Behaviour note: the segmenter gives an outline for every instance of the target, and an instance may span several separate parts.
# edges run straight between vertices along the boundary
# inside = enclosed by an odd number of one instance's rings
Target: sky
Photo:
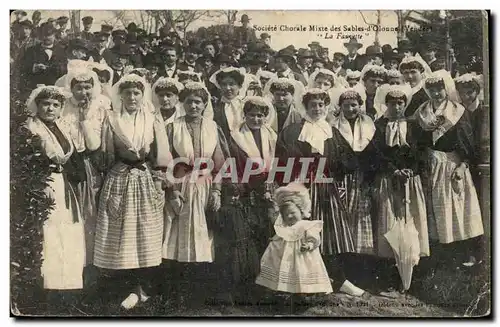
[[[278,50],[292,44],[297,48],[306,48],[311,41],[318,41],[324,47],[329,48],[331,54],[335,52],[346,52],[343,44],[351,36],[357,37],[359,42],[364,45],[359,52],[363,54],[366,47],[375,41],[375,31],[359,31],[360,27],[366,29],[368,24],[375,24],[377,20],[376,11],[332,11],[247,11],[238,11],[238,21],[235,25],[240,25],[239,21],[242,14],[247,14],[251,19],[251,23],[255,28],[262,29],[268,26],[278,29],[276,31],[256,31],[257,37],[263,32],[271,34],[271,45],[274,49]],[[94,23],[92,31],[100,30],[100,25],[106,21],[116,23],[115,12],[108,10],[81,10],[81,18],[90,15],[94,17]],[[397,27],[397,17],[394,10],[381,11],[381,27],[386,29]],[[206,17],[192,24],[188,30],[194,30],[200,27],[226,23],[226,17]],[[381,45],[389,44],[395,48],[397,41],[395,31],[379,31],[379,40]],[[49,18],[56,18],[63,15],[69,16],[69,11],[59,10],[49,11],[41,9],[43,21]],[[126,19],[140,23],[139,12],[131,10],[126,12]],[[319,32],[309,31],[309,25],[315,25],[319,27],[333,28],[335,31]],[[303,26],[307,31],[280,31],[280,29],[298,28]],[[33,11],[27,10],[29,19]],[[347,32],[347,28],[352,29]]]

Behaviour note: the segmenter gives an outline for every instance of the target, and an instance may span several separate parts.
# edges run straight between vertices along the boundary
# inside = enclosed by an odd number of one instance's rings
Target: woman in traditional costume
[[[174,286],[179,288],[187,285],[188,289],[178,290],[177,294],[188,297],[193,294],[195,290],[204,289],[203,282],[208,276],[200,277],[211,268],[206,265],[213,262],[215,257],[214,252],[213,218],[221,206],[221,181],[214,182],[214,178],[218,173],[229,153],[226,140],[222,131],[213,120],[203,117],[203,113],[210,99],[210,95],[203,84],[191,82],[186,84],[178,97],[183,104],[186,115],[176,119],[166,127],[171,152],[175,161],[180,160],[174,167],[173,176],[182,180],[176,182],[172,189],[168,191],[167,198],[163,252],[163,258],[167,260],[167,268],[173,273],[182,273],[182,276],[172,276],[172,280],[178,281]],[[208,172],[201,167],[206,165],[211,160],[214,168]],[[202,296],[194,300],[203,300]]]
[[[273,129],[266,125],[266,121],[274,109],[269,101],[261,97],[246,97],[243,108],[245,120],[239,129],[231,132],[230,147],[231,156],[235,158],[238,177],[239,178],[238,193],[239,199],[244,207],[244,211],[250,227],[252,235],[259,251],[261,257],[268,243],[268,239],[272,236],[272,221],[271,223],[273,205],[271,201],[271,195],[274,189],[274,181],[268,181],[268,175],[275,152],[277,136]],[[261,172],[255,175],[248,174],[249,169],[257,170],[261,166]],[[246,170],[247,172],[248,180],[244,180]]]
[[[113,77],[113,69],[105,63],[99,63],[95,62],[93,63],[89,63],[90,68],[96,73],[98,77],[101,84],[101,94],[111,99],[111,93]]]
[[[353,71],[349,69],[347,69],[346,72],[346,76],[345,78],[350,88],[354,88],[360,81],[361,73],[360,71]]]
[[[327,69],[319,69],[312,73],[309,80],[308,85],[312,88],[317,88],[326,91],[330,91],[330,97],[333,96],[331,92],[335,92],[335,89],[342,88],[347,88],[348,84],[343,77],[340,77],[331,71]],[[330,106],[328,112],[328,116],[327,120],[339,113],[335,110],[336,106]]]
[[[231,295],[231,300],[242,301],[253,301],[252,295],[256,295],[255,299],[259,298],[253,287],[255,279],[259,271],[259,260],[268,244],[268,240],[272,235],[272,219],[274,215],[274,206],[271,199],[274,184],[266,179],[274,156],[277,137],[275,132],[265,124],[268,117],[272,111],[272,106],[270,102],[261,97],[248,96],[244,101],[243,110],[245,119],[240,128],[231,132],[230,147],[230,154],[235,163],[236,173],[238,180],[223,185],[222,207],[219,220],[220,224],[216,238],[216,260],[222,273],[219,278],[223,283],[222,287],[226,293]],[[258,171],[257,174],[250,175],[250,171]]]
[[[153,104],[163,119],[165,126],[172,122],[176,119],[185,115],[184,109],[182,105],[179,101],[179,94],[184,89],[184,85],[176,80],[171,78],[160,77],[153,86]]]
[[[375,106],[375,97],[378,87],[385,83],[386,77],[386,69],[382,66],[366,64],[363,68],[361,72],[361,81],[355,88],[360,94],[364,92],[366,93],[365,112],[363,112],[373,120],[378,118],[380,113],[377,112]]]
[[[422,147],[427,148],[429,154],[428,161],[430,172],[430,179],[427,192],[429,196],[429,224],[430,238],[444,244],[466,241],[467,245],[462,242],[467,250],[465,261],[466,265],[474,264],[480,255],[478,247],[474,245],[478,237],[484,234],[479,203],[475,187],[472,180],[469,165],[473,163],[475,158],[474,135],[471,124],[470,113],[460,104],[454,83],[449,72],[440,70],[432,73],[425,81],[424,89],[428,93],[430,100],[421,105],[415,113],[420,129],[419,139]]]
[[[323,221],[323,227],[321,251],[330,276],[340,287],[340,291],[356,296],[360,296],[365,292],[351,283],[345,278],[339,256],[341,254],[355,251],[352,233],[347,218],[347,212],[341,200],[336,181],[342,180],[345,171],[344,164],[347,160],[346,154],[348,149],[340,133],[326,122],[327,108],[330,103],[328,92],[317,89],[312,89],[307,91],[303,98],[304,113],[301,121],[285,127],[278,137],[276,148],[276,154],[280,162],[280,166],[284,166],[290,157],[294,159],[294,164],[289,181],[279,178],[281,185],[298,178],[302,181],[307,181],[306,185],[310,190],[313,203],[312,214],[312,219]],[[301,158],[313,159],[305,170]],[[333,178],[332,182],[321,181],[322,176]],[[306,171],[305,176],[302,170]]]
[[[66,103],[61,115],[61,121],[67,125],[75,150],[70,162],[74,165],[73,174],[82,174],[77,178],[73,185],[78,198],[85,224],[87,256],[86,256],[87,264],[92,265],[93,261],[96,225],[98,193],[102,185],[102,176],[100,159],[101,133],[104,121],[111,108],[110,100],[101,94],[101,85],[96,74],[88,68],[74,68],[69,71],[65,79],[67,92],[71,92],[72,96]]]
[[[399,70],[403,75],[404,79],[412,88],[412,99],[405,112],[405,117],[412,117],[419,106],[428,100],[428,97],[423,88],[424,80],[431,72],[429,65],[423,60],[419,54],[415,56],[409,56],[403,58],[399,66]]]
[[[239,129],[244,119],[243,109],[244,97],[247,90],[241,91],[245,83],[246,74],[237,68],[230,67],[218,71],[212,75],[209,81],[218,88],[221,94],[221,98],[216,102],[214,112],[214,120],[221,128],[226,138],[229,139],[232,131]]]
[[[276,110],[275,117],[270,117],[268,123],[278,135],[285,128],[290,125],[301,121],[302,115],[298,108],[302,105],[302,97],[305,93],[305,89],[302,83],[298,81],[286,78],[272,79],[267,83],[264,89],[264,97],[272,99],[272,104]]]
[[[85,265],[85,234],[84,225],[76,196],[68,179],[68,171],[65,166],[74,151],[73,143],[65,125],[60,123],[59,117],[66,100],[71,95],[66,93],[64,89],[53,86],[40,86],[31,92],[27,102],[27,108],[34,115],[27,120],[27,128],[34,134],[40,137],[44,156],[52,172],[45,191],[46,195],[55,202],[49,213],[48,218],[43,224],[43,248],[42,253],[43,261],[41,269],[44,289],[58,291],[78,290],[83,288],[83,269]]]
[[[394,252],[384,235],[389,231],[398,219],[404,219],[409,223],[413,222],[418,232],[419,245],[421,257],[430,256],[429,246],[425,197],[420,177],[420,173],[423,168],[422,159],[425,155],[419,152],[414,132],[414,126],[404,118],[404,112],[411,99],[411,85],[386,85],[380,87],[377,91],[386,109],[383,115],[376,123],[375,141],[380,163],[376,179],[374,202],[375,208],[374,212],[377,220],[375,241],[376,247],[376,255],[383,259],[379,261],[378,265],[382,275],[378,280],[383,291],[395,289],[399,282],[398,274],[394,261]],[[405,201],[409,201],[409,217],[405,216]],[[409,198],[405,199],[405,186],[408,182]]]
[[[163,122],[152,110],[147,95],[151,93],[146,90],[148,84],[141,76],[130,74],[121,78],[113,87],[113,110],[107,117],[103,126],[101,148],[105,161],[107,173],[101,190],[97,221],[94,263],[97,267],[113,270],[129,270],[135,287],[121,305],[124,309],[131,309],[140,302],[147,301],[148,296],[144,290],[152,268],[161,264],[162,254],[163,216],[164,193],[161,188],[162,182],[165,178],[164,171],[171,160],[168,143]]]
[[[357,90],[349,89],[337,93],[333,101],[341,108],[341,113],[330,122],[334,128],[340,132],[343,142],[337,142],[337,144],[347,143],[347,151],[350,159],[344,164],[347,173],[346,186],[347,208],[351,229],[353,233],[355,252],[372,255],[374,251],[372,223],[372,197],[374,185],[374,177],[378,167],[374,137],[376,128],[372,119],[364,113],[362,96]]]

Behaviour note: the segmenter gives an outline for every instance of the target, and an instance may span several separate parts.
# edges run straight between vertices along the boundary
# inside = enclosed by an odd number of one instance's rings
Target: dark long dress
[[[405,117],[412,117],[415,112],[422,104],[428,100],[428,96],[423,88],[422,88],[413,95],[409,104],[405,111]]]
[[[279,158],[280,166],[284,166],[289,158],[295,158],[290,181],[295,180],[300,174],[302,167],[299,158],[314,158],[314,162],[309,165],[307,176],[310,180],[317,176],[318,165],[321,157],[328,159],[323,172],[326,177],[331,177],[336,181],[341,180],[345,171],[344,166],[349,160],[345,157],[348,153],[347,149],[348,145],[336,129],[332,129],[333,134],[332,138],[325,141],[324,157],[318,153],[312,153],[311,145],[305,142],[298,141],[305,120],[285,127],[278,138],[275,155]],[[341,200],[337,183],[313,183],[309,182],[305,184],[310,190],[313,205],[311,219],[322,220],[324,224],[322,236],[321,250],[323,255],[333,255],[348,252],[354,252],[354,246],[352,234],[348,224],[347,214]],[[284,184],[283,175],[277,175],[280,184]]]
[[[274,190],[274,183],[267,183],[268,176],[268,172],[263,172],[257,175],[251,175],[247,183],[239,183],[237,191],[243,208],[247,223],[249,224],[252,236],[258,249],[259,257],[263,254],[269,242],[270,237],[274,235],[274,229],[272,223],[272,216],[274,216],[274,207],[273,203],[265,198],[265,192],[272,194]],[[242,179],[247,161],[249,158],[247,153],[240,147],[234,139],[231,139],[230,144],[231,157],[235,158],[238,177]],[[262,143],[260,130],[252,133],[262,159]]]
[[[377,224],[377,231],[375,235],[374,242],[377,255],[383,257],[394,257],[393,251],[384,236],[390,229],[395,220],[401,218],[412,219],[419,234],[421,256],[429,256],[429,246],[425,197],[420,177],[420,173],[425,162],[425,156],[417,150],[417,141],[413,132],[415,123],[407,123],[406,141],[408,145],[395,146],[391,147],[387,145],[386,137],[387,127],[389,120],[383,117],[376,122],[376,132],[374,138],[379,160],[379,169],[376,180],[374,208],[375,217]],[[411,169],[415,175],[408,180],[409,185],[410,217],[405,217],[404,203],[405,187],[394,175],[394,170]]]

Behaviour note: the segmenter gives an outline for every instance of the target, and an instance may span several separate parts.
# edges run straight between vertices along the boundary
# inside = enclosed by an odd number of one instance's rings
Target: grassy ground
[[[87,305],[83,305],[78,301],[71,305],[58,305],[54,303],[48,303],[42,299],[30,307],[18,307],[22,315],[79,316],[192,316],[289,316],[358,317],[448,317],[483,316],[489,313],[491,295],[490,272],[490,264],[484,264],[471,268],[460,267],[459,263],[451,260],[439,266],[433,274],[428,274],[414,281],[409,292],[405,294],[396,293],[396,298],[389,298],[376,295],[371,286],[375,284],[374,280],[367,279],[366,270],[371,268],[366,262],[358,262],[354,267],[358,274],[347,271],[351,280],[368,291],[362,298],[356,298],[343,294],[316,295],[307,297],[302,305],[296,304],[291,308],[289,296],[273,297],[272,302],[266,301],[259,305],[210,305],[204,304],[194,307],[180,300],[177,294],[159,295],[151,297],[149,301],[127,312],[120,309],[119,302],[126,296],[127,287],[115,279],[101,280],[104,285]],[[193,299],[200,295],[192,294]]]

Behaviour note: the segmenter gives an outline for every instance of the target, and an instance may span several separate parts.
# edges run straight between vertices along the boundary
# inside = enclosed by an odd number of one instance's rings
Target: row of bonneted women
[[[431,73],[418,85],[377,85],[375,118],[367,114],[367,87],[380,76],[375,66],[356,88],[333,87],[329,90],[314,88],[306,90],[297,81],[281,78],[268,81],[262,96],[251,96],[244,89],[246,75],[236,68],[224,69],[216,73],[214,83],[221,91],[221,99],[212,104],[206,87],[202,83],[188,82],[184,85],[173,79],[161,78],[152,87],[138,74],[125,75],[109,92],[111,99],[103,96],[98,77],[88,68],[74,68],[65,77],[65,87],[41,86],[34,90],[28,100],[28,108],[33,114],[26,123],[33,133],[40,136],[48,163],[55,166],[47,193],[56,203],[44,226],[44,260],[42,270],[45,288],[51,290],[83,289],[83,270],[88,264],[107,270],[129,270],[135,286],[121,305],[128,309],[148,299],[149,268],[165,263],[169,267],[164,278],[171,281],[186,278],[186,271],[197,270],[206,277],[212,273],[215,292],[246,298],[255,283],[277,291],[296,293],[327,293],[332,291],[331,280],[343,292],[359,297],[365,292],[346,280],[338,256],[344,253],[374,254],[384,258],[394,258],[393,250],[384,236],[401,216],[413,222],[418,232],[417,257],[431,255],[430,241],[446,243],[477,239],[484,231],[472,174],[476,150],[471,116],[479,109],[480,85],[474,76],[467,75],[454,82],[445,70]],[[304,172],[300,158],[314,158],[305,170],[310,179],[305,189],[296,186],[282,187],[280,176],[270,183],[265,172],[251,177],[249,183],[214,182],[214,178],[229,157],[236,159],[238,176],[242,176],[247,160],[271,161],[276,156],[284,166],[288,158],[297,159],[290,172],[292,180]],[[196,158],[209,158],[216,164],[211,175],[172,184],[164,173],[173,159],[183,157],[192,163]],[[406,109],[421,88],[429,97],[410,115]],[[189,165],[176,165],[174,175],[189,176],[198,173]],[[323,184],[312,181],[318,169],[338,182]],[[325,168],[318,165],[321,158],[327,159]]]

